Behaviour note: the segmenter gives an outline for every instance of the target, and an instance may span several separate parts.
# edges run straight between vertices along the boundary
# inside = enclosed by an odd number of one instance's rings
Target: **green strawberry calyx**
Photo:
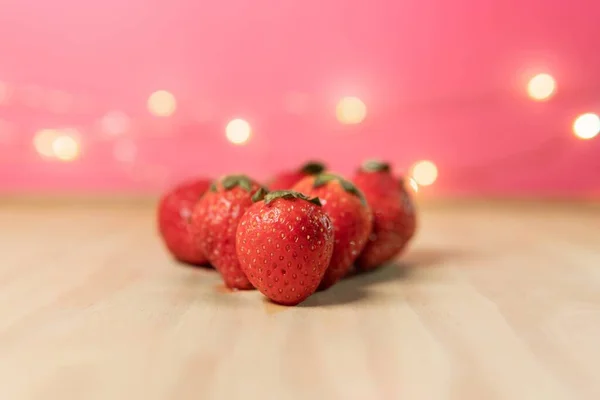
[[[368,172],[390,172],[391,168],[389,163],[384,162],[377,160],[366,160],[362,165],[362,170]]]
[[[318,188],[324,186],[330,182],[337,181],[340,185],[346,192],[358,197],[363,204],[366,204],[366,201],[362,192],[351,182],[338,175],[329,173],[320,173],[315,179],[313,184],[313,188]]]
[[[216,192],[217,190],[217,182],[220,182],[223,187],[226,191],[234,188],[237,186],[248,192],[251,192],[253,184],[253,182],[248,176],[244,175],[227,175],[212,183],[210,189],[211,191]]]
[[[324,171],[326,167],[323,163],[316,161],[310,161],[305,164],[300,168],[300,172],[301,172],[308,175],[315,175],[320,173]]]
[[[252,202],[254,203],[263,200],[268,193],[269,193],[268,190],[262,187],[260,187],[254,194],[252,197]]]
[[[318,206],[322,206],[319,197],[310,198],[303,194],[298,192],[287,190],[282,190],[280,191],[274,191],[269,193],[264,196],[264,201],[266,205],[270,204],[273,201],[280,198],[283,199],[298,199],[302,200],[307,201]]]

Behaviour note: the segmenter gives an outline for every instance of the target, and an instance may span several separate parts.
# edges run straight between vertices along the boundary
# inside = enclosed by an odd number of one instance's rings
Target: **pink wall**
[[[0,191],[4,192],[69,190],[116,191],[155,191],[192,174],[215,175],[232,171],[245,171],[261,179],[310,157],[324,157],[337,171],[350,172],[358,161],[373,156],[392,160],[400,171],[419,159],[432,159],[441,173],[429,193],[470,194],[548,194],[600,196],[600,138],[580,142],[571,135],[572,120],[580,113],[600,110],[600,3],[589,0],[560,1],[526,0],[471,1],[463,0],[404,1],[312,0],[224,0],[216,1],[174,0],[115,0],[93,1],[65,0],[3,0],[0,5]],[[70,162],[42,159],[31,144],[36,130],[51,127],[77,128],[83,152],[78,160]],[[361,125],[341,126],[335,119],[335,102],[343,95],[358,95],[368,106],[368,117]],[[536,104],[525,96],[526,79],[539,72],[550,72],[557,80],[558,92],[550,102]],[[152,117],[145,108],[148,95],[158,89],[167,89],[177,97],[179,108],[171,118]],[[250,121],[255,133],[246,146],[234,146],[226,141],[223,128],[229,119],[240,116]],[[124,111],[132,120],[125,134],[107,135],[98,119],[111,110]]]

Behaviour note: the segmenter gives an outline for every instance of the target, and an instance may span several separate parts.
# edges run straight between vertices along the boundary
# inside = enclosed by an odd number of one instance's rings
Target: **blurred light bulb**
[[[101,121],[101,126],[103,131],[107,134],[113,136],[117,136],[126,133],[130,126],[130,120],[128,116],[124,113],[119,111],[112,111],[105,114]]]
[[[577,117],[573,124],[573,129],[575,136],[581,139],[585,140],[592,139],[600,133],[600,118],[597,114],[591,113],[586,113]]]
[[[438,170],[435,164],[428,160],[423,160],[414,164],[412,168],[411,167],[413,180],[419,185],[422,186],[427,186],[433,184],[437,180],[438,174]]]
[[[537,75],[530,79],[527,88],[528,94],[532,99],[540,101],[549,99],[554,93],[556,88],[556,84],[555,80],[551,75],[544,73]]]
[[[245,144],[249,139],[251,135],[251,128],[248,122],[242,119],[234,119],[229,122],[226,127],[226,136],[227,140],[234,144],[238,145]]]
[[[33,142],[35,150],[41,155],[47,158],[51,158],[54,157],[53,143],[56,138],[60,136],[60,132],[56,130],[52,129],[42,129],[35,134]]]
[[[52,145],[52,149],[55,157],[62,161],[72,161],[79,157],[80,153],[80,146],[78,141],[74,137],[67,135],[60,135],[53,140]]]
[[[176,101],[174,95],[167,91],[163,90],[159,90],[151,94],[148,99],[147,106],[150,112],[151,113],[156,116],[163,117],[171,116],[175,111],[177,106]]]
[[[350,96],[351,97],[343,97],[338,103],[336,109],[336,116],[339,122],[343,124],[359,124],[365,119],[367,112],[366,106],[364,102],[358,98]]]

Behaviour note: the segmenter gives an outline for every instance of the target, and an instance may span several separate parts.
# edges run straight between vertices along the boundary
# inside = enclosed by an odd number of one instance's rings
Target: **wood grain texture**
[[[264,300],[258,292],[230,293],[223,290],[218,276],[212,271],[181,266],[172,261],[156,237],[152,206],[2,204],[0,216],[0,400],[162,399],[385,399],[600,399],[600,210],[586,205],[476,203],[424,208],[419,236],[408,254],[397,263],[370,274],[352,277],[295,308],[278,307]]]

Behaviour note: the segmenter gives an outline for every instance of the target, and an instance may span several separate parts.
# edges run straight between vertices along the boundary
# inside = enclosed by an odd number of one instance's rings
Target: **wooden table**
[[[419,238],[401,261],[370,274],[350,278],[326,292],[314,296],[297,308],[278,307],[264,300],[258,292],[228,293],[213,271],[179,266],[170,259],[155,234],[152,204],[101,204],[19,203],[7,201],[0,204],[0,400],[233,399],[355,399],[359,400],[416,399],[540,399],[600,399],[600,208],[584,204],[500,203],[460,203],[424,207]]]

